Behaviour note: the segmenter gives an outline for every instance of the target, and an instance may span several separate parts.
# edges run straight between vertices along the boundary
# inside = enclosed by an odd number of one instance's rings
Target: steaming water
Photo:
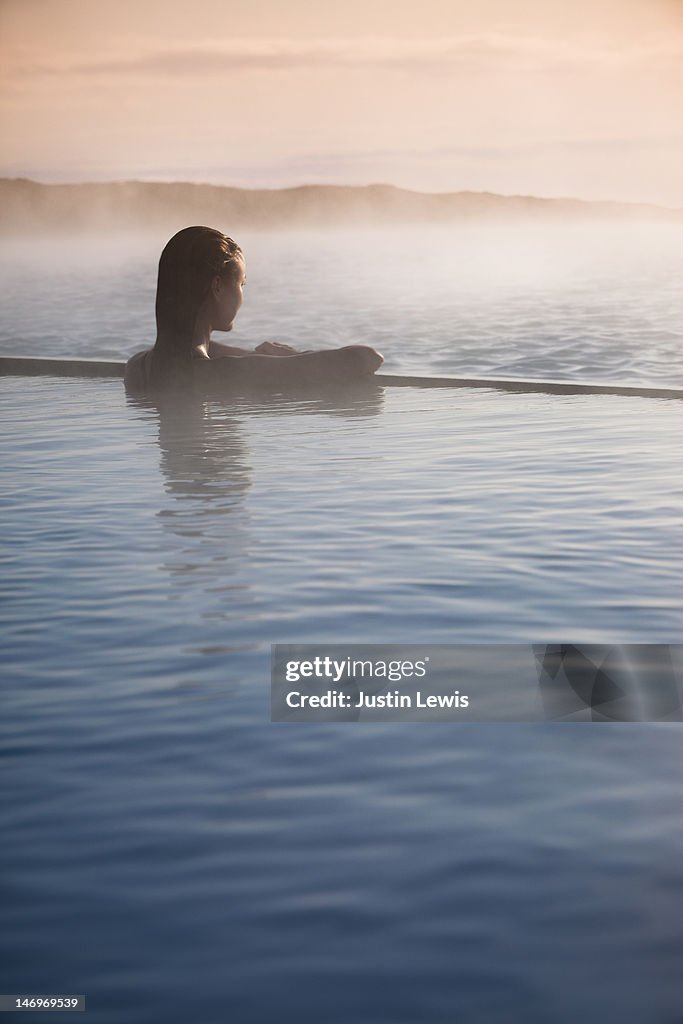
[[[0,378],[3,412],[3,821],[0,867],[8,884],[0,942],[0,992],[84,992],[95,1024],[265,1024],[279,1018],[307,1024],[575,1023],[675,1024],[682,1004],[681,797],[681,725],[535,726],[277,726],[268,721],[270,642],[514,642],[518,641],[681,642],[681,403],[646,399],[390,389],[355,400],[280,401],[272,405],[198,403],[175,419],[125,397],[120,382]],[[628,280],[604,263],[599,285],[584,268],[557,275],[557,250],[542,278],[490,248],[456,267],[423,240],[397,234],[358,241],[266,236],[249,238],[248,298],[235,340],[376,341],[387,355],[387,370],[502,373],[514,354],[530,375],[662,381],[677,379],[680,300],[660,233],[650,252],[609,250]],[[36,275],[27,251],[15,253],[5,276],[5,346],[15,352],[120,357],[146,344],[154,276],[141,247],[104,253],[100,264],[54,250]],[[557,356],[557,338],[573,331],[574,343]]]
[[[385,354],[387,372],[507,376],[683,385],[683,225],[623,225],[603,226],[414,229],[239,234],[248,260],[248,277],[245,304],[229,340],[247,346],[272,338],[306,348],[368,342]],[[0,260],[0,296],[3,308],[0,353],[123,358],[153,342],[156,264],[165,236],[140,240],[57,242],[4,247]]]

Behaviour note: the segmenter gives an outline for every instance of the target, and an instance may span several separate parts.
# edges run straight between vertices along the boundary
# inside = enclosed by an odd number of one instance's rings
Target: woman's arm
[[[248,353],[237,358],[227,357],[196,364],[202,366],[202,371],[210,374],[212,380],[235,384],[270,387],[345,382],[370,377],[384,362],[382,355],[369,346],[353,345],[337,349],[300,353],[285,359],[276,356]]]

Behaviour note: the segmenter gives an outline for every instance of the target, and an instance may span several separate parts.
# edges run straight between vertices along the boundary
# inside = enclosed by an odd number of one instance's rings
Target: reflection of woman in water
[[[242,303],[246,272],[244,256],[238,244],[215,229],[197,226],[185,228],[172,237],[162,252],[159,264],[156,304],[157,336],[154,348],[136,354],[126,364],[124,382],[131,391],[159,391],[171,386],[187,384],[278,388],[291,385],[345,382],[369,377],[383,363],[383,357],[369,346],[353,345],[331,350],[299,352],[290,346],[269,342],[261,343],[253,353],[210,340],[212,330],[229,331]]]

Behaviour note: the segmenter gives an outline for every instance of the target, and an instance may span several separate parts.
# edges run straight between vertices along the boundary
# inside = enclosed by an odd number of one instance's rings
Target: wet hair
[[[216,229],[203,226],[192,226],[179,231],[168,242],[162,252],[159,262],[156,301],[157,335],[151,358],[150,385],[154,388],[191,383],[193,378],[192,348],[197,317],[216,275],[227,280],[238,275],[243,258],[242,250],[236,242]]]

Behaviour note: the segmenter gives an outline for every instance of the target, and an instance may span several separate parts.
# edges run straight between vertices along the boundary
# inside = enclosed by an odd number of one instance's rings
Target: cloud
[[[265,186],[276,181],[300,181],[318,177],[337,181],[340,175],[358,175],[366,179],[373,175],[388,176],[399,166],[416,170],[456,162],[479,164],[523,164],[530,158],[569,158],[586,155],[593,159],[670,152],[680,154],[683,150],[683,133],[667,135],[614,138],[573,138],[494,145],[460,145],[444,147],[428,147],[418,150],[409,147],[337,152],[310,152],[282,159],[253,162],[233,160],[228,163],[185,165],[180,176],[177,166],[151,165],[137,171],[135,176],[151,180],[187,180],[221,183],[226,181]]]
[[[410,147],[369,150],[303,154],[268,165],[273,169],[291,171],[314,169],[322,171],[343,166],[358,167],[368,164],[376,164],[380,161],[407,160],[414,162],[430,162],[441,159],[466,159],[499,161],[504,160],[524,159],[528,157],[583,153],[610,155],[674,150],[683,151],[683,132],[653,136],[641,136],[614,138],[574,138],[542,140],[496,145],[460,145],[415,149]],[[239,166],[234,163],[229,168],[245,172],[264,169],[264,164]]]
[[[253,71],[274,72],[299,69],[318,70],[337,68],[442,74],[457,71],[484,71],[493,68],[532,72],[545,70],[626,68],[640,65],[661,67],[663,63],[683,69],[683,38],[663,37],[631,47],[596,45],[529,36],[511,36],[496,31],[441,39],[412,40],[377,37],[350,39],[288,40],[240,39],[181,48],[169,48],[83,61],[77,58],[48,59],[40,61],[8,60],[15,74],[26,76],[92,76],[157,78],[183,76],[205,77]]]

